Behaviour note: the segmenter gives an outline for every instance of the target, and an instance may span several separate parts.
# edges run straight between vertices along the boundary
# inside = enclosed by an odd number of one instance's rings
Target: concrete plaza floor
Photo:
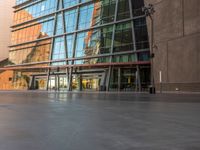
[[[196,94],[162,94],[155,95],[127,93],[60,93],[38,92],[13,92],[15,91],[5,92],[0,92],[0,150],[200,150],[200,95]]]

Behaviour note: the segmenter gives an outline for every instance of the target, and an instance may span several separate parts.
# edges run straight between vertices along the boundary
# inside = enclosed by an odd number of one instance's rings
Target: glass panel
[[[144,18],[140,18],[135,20],[134,21],[135,32],[136,44],[137,50],[141,49],[145,49],[149,48],[148,35],[147,27],[146,23],[146,19]]]
[[[56,35],[63,34],[64,32],[64,28],[63,21],[62,14],[58,14],[57,16],[56,29]]]
[[[55,79],[55,77],[51,76],[49,80],[49,89],[51,90],[55,90],[56,86]]]
[[[64,76],[59,76],[59,84],[60,88],[59,86],[60,90],[66,90],[68,86],[67,78]]]
[[[52,60],[55,60],[66,59],[66,52],[64,46],[64,37],[58,37],[60,38],[55,38],[54,43],[52,58]],[[66,64],[64,60],[63,62],[58,62],[52,64],[54,65],[62,65]]]
[[[82,90],[86,90],[84,91],[89,90],[99,91],[100,80],[100,76],[96,75],[86,74],[82,76]]]
[[[77,17],[77,9],[73,9],[75,10],[71,10],[64,13],[65,15],[65,22],[66,30],[65,28],[66,32],[73,32],[75,30],[76,26],[74,25],[76,25]]]
[[[108,88],[112,91],[113,90],[117,90],[118,88],[118,77],[119,79],[118,72],[118,68],[113,68],[111,72],[110,84],[110,88]]]
[[[90,56],[97,56],[95,55],[110,53],[111,46],[112,40],[112,31],[113,27],[111,26],[107,26],[109,27],[103,27],[105,28],[95,30],[91,30],[87,32],[83,32],[78,34],[77,37],[76,42],[76,46],[75,57]],[[96,63],[94,62],[86,62],[89,63]]]
[[[137,16],[144,15],[143,10],[142,12],[142,8],[144,5],[144,1],[142,0],[131,0],[132,4],[132,6],[133,16]]]
[[[109,63],[110,61],[110,57],[101,57],[100,59],[99,57],[97,63]]]
[[[149,61],[150,59],[150,52],[149,51],[147,52],[142,52],[138,53],[138,61]]]
[[[126,19],[126,18],[130,18],[130,13],[129,4],[129,0],[119,0],[118,9],[117,20]]]
[[[53,35],[53,27],[54,21],[51,16],[50,18],[45,19],[45,22],[44,20],[40,20],[36,22],[35,23],[35,24],[29,26],[22,29],[16,30],[13,33],[12,31],[11,44],[13,45],[17,44],[31,41],[36,40],[42,38],[49,37]]]
[[[89,28],[91,25],[92,27],[92,21],[94,9],[94,4],[89,4],[91,5],[84,6],[80,8],[79,16],[78,29],[82,29]]]
[[[68,57],[68,58],[72,58],[73,56],[73,50],[74,36],[72,35],[68,35],[66,38],[67,47]]]
[[[17,64],[30,63],[35,62],[48,61],[49,59],[50,50],[51,46],[51,41],[49,40],[45,40],[47,41],[40,41],[29,46],[30,45],[24,45],[24,47],[19,49],[13,50],[9,52],[9,61],[13,64]]]
[[[113,58],[113,62],[134,62],[138,59],[137,58],[135,54],[130,54],[128,55],[124,55],[114,56]]]
[[[79,3],[79,0],[64,0],[64,8],[67,8],[75,5]]]
[[[27,0],[16,0],[16,5],[23,3],[26,1],[29,1]]]
[[[121,69],[121,83],[120,87],[121,85],[120,89],[123,90],[127,91],[134,90],[135,90],[136,84],[136,69],[131,68],[129,69]]]
[[[58,1],[54,0],[45,0],[43,1],[42,1],[33,5],[26,7],[25,8],[20,10],[16,12],[15,11],[14,20],[14,24],[18,24],[23,22],[26,21],[36,18],[41,16],[46,15],[55,11],[56,9],[56,2]]]
[[[103,0],[102,3],[101,9],[102,9],[101,17],[102,23],[103,24],[107,23],[112,22],[114,21],[115,9],[116,4],[116,0]]]
[[[151,75],[150,71],[151,73],[150,68],[148,65],[147,67],[143,68],[140,69],[140,73],[141,85],[143,89],[148,90],[150,83],[150,73]]]
[[[90,1],[91,0],[81,0],[82,4],[84,2]]]
[[[75,91],[80,89],[80,76],[78,75],[73,75],[72,82],[72,90],[76,90]]]
[[[134,49],[133,45],[132,30],[131,23],[121,23],[123,24],[118,24],[116,27],[115,35],[114,46],[114,52],[129,51]]]

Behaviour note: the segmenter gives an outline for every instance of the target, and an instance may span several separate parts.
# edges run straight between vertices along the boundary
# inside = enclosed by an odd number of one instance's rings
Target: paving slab
[[[133,93],[129,92],[125,93],[106,92],[96,93],[67,92],[15,91],[0,91],[0,150],[200,150],[200,94],[162,94],[150,95],[146,93]]]

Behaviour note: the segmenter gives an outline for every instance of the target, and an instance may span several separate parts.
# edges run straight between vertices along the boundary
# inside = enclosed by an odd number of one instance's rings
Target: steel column
[[[132,30],[132,34],[134,46],[133,44],[134,47],[134,50],[137,51],[136,40],[135,33],[134,20],[132,20],[131,22]],[[140,93],[141,89],[141,85],[140,72],[139,65],[137,65],[136,69],[137,67],[137,77],[138,75],[137,80],[136,85],[137,83],[136,88],[138,85],[139,89],[138,90]],[[132,2],[132,0],[129,0],[130,17],[133,18],[134,18],[133,13],[133,12],[132,9],[133,11],[132,5],[133,7]],[[136,54],[136,61],[138,61],[138,54]]]
[[[64,45],[66,56],[66,57],[68,60],[68,48],[67,43],[68,45],[67,40],[67,36],[68,35],[64,34]],[[65,15],[63,10],[62,12],[62,16],[63,26],[64,30],[63,28],[65,34],[66,32],[66,28]],[[69,85],[69,69],[67,66],[66,70],[66,76],[68,87]],[[62,9],[64,9],[64,4],[63,0],[61,0]],[[68,62],[70,61],[66,60],[66,64],[68,65],[70,63]]]
[[[76,44],[77,32],[76,32],[74,32],[73,41],[73,56],[71,57],[75,58],[75,57],[76,51],[75,53],[76,48]],[[73,71],[73,67],[70,67],[70,72],[69,79],[70,77],[69,82],[69,89],[67,90],[72,91],[72,79]],[[80,4],[77,8],[77,15],[75,29],[77,31],[78,29],[79,14],[80,12]],[[74,65],[74,60],[72,60],[71,64]],[[82,0],[79,0],[79,4],[81,1]]]
[[[53,30],[53,34],[54,36],[56,32],[57,20],[57,13],[55,13],[54,16],[54,23]],[[51,46],[49,58],[49,60],[52,60],[52,57],[54,45],[54,38],[52,38],[51,43],[52,43]],[[50,89],[49,88],[49,82],[51,71],[51,69],[48,69],[47,78],[47,83],[46,90]],[[56,8],[58,11],[59,5],[59,0],[57,0],[57,4]],[[51,61],[49,64],[50,67],[51,63]]]
[[[114,24],[113,27],[112,37],[111,50],[110,54],[112,55],[113,53],[114,47],[115,33],[116,28],[116,24]],[[109,66],[108,77],[107,76],[106,87],[106,91],[109,91],[110,81],[112,69],[112,66]],[[117,20],[118,6],[119,0],[116,0],[115,11],[114,22],[118,21]],[[110,63],[112,63],[113,57],[114,56],[110,56]]]

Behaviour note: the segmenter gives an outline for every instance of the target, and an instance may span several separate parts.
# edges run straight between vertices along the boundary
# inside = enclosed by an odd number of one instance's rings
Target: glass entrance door
[[[136,69],[132,69],[132,68],[130,69],[121,69],[121,84],[120,82],[121,86],[121,90],[128,91],[134,91],[136,89],[137,79],[136,72],[137,74]]]
[[[59,90],[67,90],[68,85],[67,78],[66,76],[59,76]]]
[[[49,90],[55,90],[56,87],[55,78],[54,76],[50,76],[49,83]]]
[[[85,91],[99,91],[100,85],[100,76],[98,75],[83,75],[82,78],[82,90]]]

